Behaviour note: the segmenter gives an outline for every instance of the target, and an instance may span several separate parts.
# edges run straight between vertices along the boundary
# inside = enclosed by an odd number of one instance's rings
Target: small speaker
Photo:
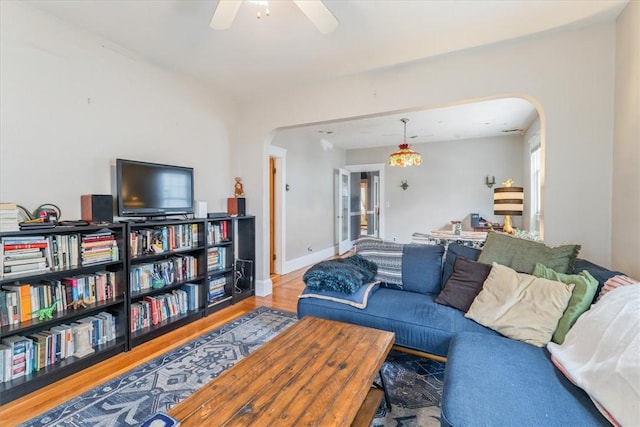
[[[114,204],[112,195],[81,195],[81,219],[93,223],[113,223],[113,208]]]
[[[207,218],[207,202],[205,201],[196,201],[195,206],[195,218]]]
[[[227,198],[227,211],[228,215],[232,216],[233,215],[242,216],[246,216],[246,198],[237,198]]]

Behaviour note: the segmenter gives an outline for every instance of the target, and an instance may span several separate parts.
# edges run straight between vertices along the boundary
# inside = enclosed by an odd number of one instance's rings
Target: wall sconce
[[[404,190],[406,191],[409,185],[408,184],[406,180],[403,180],[401,183],[400,187]]]
[[[488,188],[492,188],[495,183],[495,176],[491,176],[487,175],[486,177],[485,175],[485,184]]]

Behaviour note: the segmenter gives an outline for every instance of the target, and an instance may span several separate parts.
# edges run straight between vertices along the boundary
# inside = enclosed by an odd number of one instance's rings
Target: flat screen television
[[[121,159],[116,159],[116,183],[118,215],[122,217],[143,217],[162,216],[176,214],[190,214],[194,212],[194,189],[193,168]]]

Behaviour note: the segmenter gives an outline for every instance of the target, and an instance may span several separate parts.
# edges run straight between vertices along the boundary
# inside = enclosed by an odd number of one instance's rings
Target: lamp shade
[[[408,144],[404,143],[399,145],[399,149],[391,154],[389,157],[388,166],[398,166],[402,167],[411,166],[416,166],[422,164],[422,156],[418,153],[410,149]]]
[[[523,204],[524,194],[523,187],[501,187],[494,189],[494,215],[506,215],[521,216],[523,212]]]

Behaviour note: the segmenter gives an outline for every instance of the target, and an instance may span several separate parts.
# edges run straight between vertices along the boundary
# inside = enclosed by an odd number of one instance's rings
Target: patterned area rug
[[[440,406],[445,364],[395,351],[392,351],[383,366],[382,371],[392,407],[391,411],[387,412],[384,400],[371,427],[440,427]],[[375,381],[380,384],[379,378]]]
[[[22,424],[21,426],[93,426],[137,426],[157,412],[168,410],[225,370],[295,322],[295,314],[265,307],[261,307],[195,340],[106,383]],[[389,392],[393,410],[389,413],[381,406],[372,426],[439,426],[439,405],[444,365],[400,353],[393,352],[383,366],[383,373]]]

